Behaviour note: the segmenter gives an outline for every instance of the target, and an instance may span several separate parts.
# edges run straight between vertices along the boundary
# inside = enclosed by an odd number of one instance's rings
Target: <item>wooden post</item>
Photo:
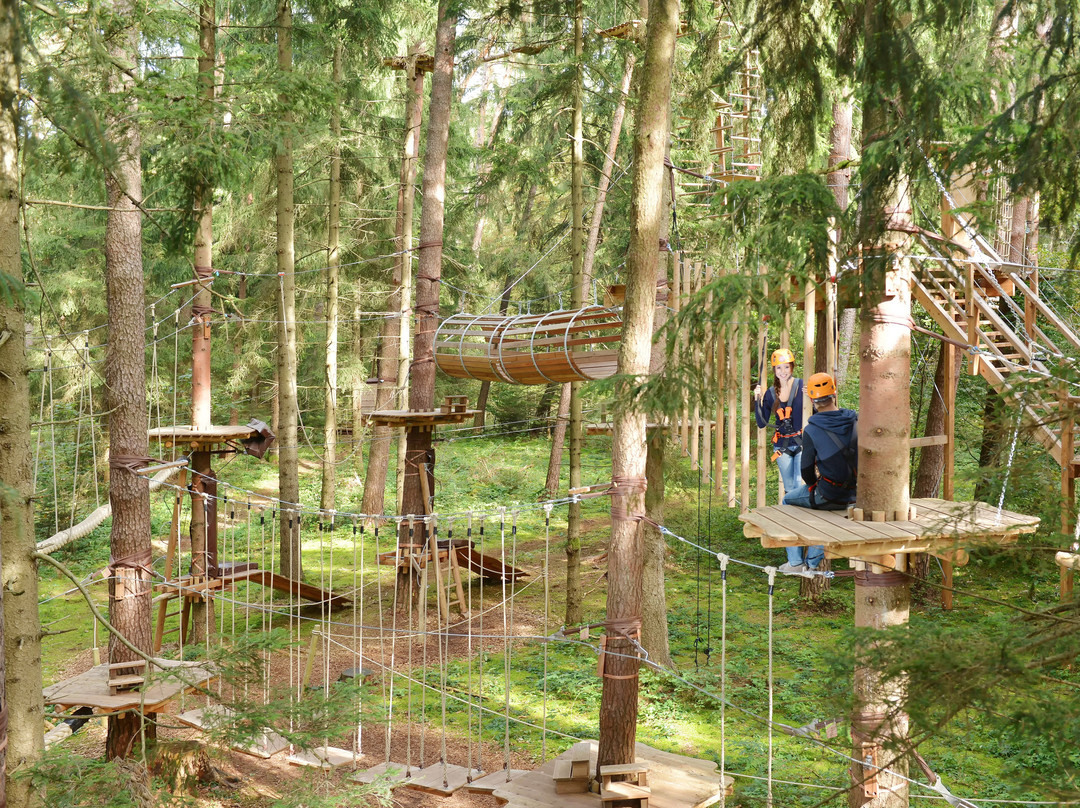
[[[836,283],[837,273],[839,232],[836,228],[835,219],[830,219],[829,238],[828,276],[825,287],[826,359],[825,370],[836,378],[838,374],[837,341],[836,325],[837,311],[837,288]]]
[[[715,335],[715,344],[711,347],[715,354],[715,383],[716,405],[715,415],[716,427],[716,450],[714,458],[714,491],[718,496],[723,490],[723,482],[722,478],[725,450],[726,431],[724,427],[724,419],[725,415],[724,398],[726,393],[727,379],[726,367],[727,359],[725,347],[726,329],[720,326]]]
[[[766,487],[768,442],[765,428],[756,430],[756,507],[764,507],[766,503],[767,492]],[[760,349],[766,345],[768,329],[767,322],[761,321],[759,325],[757,338],[758,346],[758,382],[764,390],[766,384],[767,370],[770,366],[766,358],[766,352]],[[747,409],[751,407],[747,398]]]
[[[973,263],[965,262],[965,300],[967,327],[967,341],[970,346],[978,346],[979,316],[978,309],[975,304],[975,297],[977,290],[975,283],[975,271]],[[969,373],[973,376],[979,375],[979,356],[976,354],[972,356]]]
[[[732,328],[728,340],[728,361],[729,375],[727,387],[728,405],[728,505],[733,506],[738,500],[738,492],[736,478],[736,472],[738,467],[736,430],[737,426],[737,414],[739,383],[738,344],[738,331],[739,327],[736,323]]]
[[[688,453],[690,436],[689,429],[690,420],[689,418],[688,397],[684,393],[684,400],[681,414],[680,433],[680,441],[684,454]],[[691,262],[685,256],[681,264],[682,287],[684,291],[684,298],[689,298],[691,291]],[[683,357],[685,362],[689,348],[684,335],[681,339],[683,343]]]
[[[700,470],[699,451],[701,436],[701,418],[700,403],[695,399],[691,420],[691,440],[690,453],[692,470]],[[699,260],[691,268],[692,288],[695,293],[700,291],[703,284],[703,267]],[[692,355],[695,377],[702,372],[702,359],[700,346],[696,343],[692,349]]]
[[[955,497],[954,482],[955,460],[955,414],[956,386],[953,382],[957,372],[956,366],[958,359],[958,347],[946,343],[944,354],[946,365],[944,370],[946,382],[945,397],[945,464],[943,477],[942,494],[944,499],[951,500]]]
[[[751,366],[752,360],[750,348],[750,311],[748,306],[744,309],[740,332],[740,351],[742,358],[742,374],[739,389],[742,420],[740,431],[741,450],[740,455],[740,505],[741,511],[749,510],[750,496],[750,441],[751,415],[749,403],[751,399]]]
[[[179,541],[179,534],[182,503],[182,492],[186,487],[187,469],[182,467],[180,474],[175,497],[163,576],[166,581],[170,580],[172,575]],[[162,646],[165,621],[169,602],[169,598],[164,598],[158,605],[158,613],[156,619],[153,650],[156,653],[160,651]]]
[[[1074,413],[1066,387],[1058,391],[1059,411],[1062,418],[1061,429],[1061,532],[1067,539],[1072,536],[1075,528],[1073,515],[1075,504],[1075,476],[1073,464],[1075,453],[1075,430]],[[1061,600],[1066,599],[1071,593],[1074,573],[1072,569],[1059,566],[1059,588]]]
[[[815,362],[816,324],[816,285],[813,279],[808,279],[805,286],[804,303],[805,324],[803,354],[803,378],[807,379],[817,371]],[[808,410],[804,407],[804,425],[809,416]]]
[[[714,423],[710,420],[708,407],[703,416],[702,454],[701,469],[701,481],[703,485],[709,484],[709,477],[712,467],[712,445],[714,429]],[[710,384],[713,383],[716,371],[715,362],[715,352],[712,346],[715,337],[716,327],[710,324],[706,328],[704,343],[704,375],[701,388],[706,391],[710,389]],[[706,282],[711,281],[713,273],[710,267],[706,266]],[[712,310],[712,297],[710,293],[708,309]]]

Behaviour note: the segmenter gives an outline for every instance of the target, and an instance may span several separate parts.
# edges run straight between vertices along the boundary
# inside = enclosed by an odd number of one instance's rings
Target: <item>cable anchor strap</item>
[[[164,461],[143,455],[110,454],[108,463],[110,470],[116,469],[118,470],[122,469],[137,474],[152,463],[159,464],[166,463]]]
[[[111,600],[121,600],[150,594],[152,587],[151,581],[154,575],[152,567],[153,560],[151,548],[147,548],[118,559],[111,557],[107,569],[109,577],[113,580],[112,592],[110,596]],[[140,582],[146,585],[140,586]]]
[[[597,673],[602,679],[619,680],[630,680],[638,678],[639,673],[636,667],[633,673],[622,675],[611,674],[606,669],[608,640],[621,638],[630,643],[634,650],[633,658],[640,662],[641,658],[641,648],[640,644],[641,630],[641,617],[636,615],[631,617],[609,619],[596,625],[604,627],[605,634],[601,636]],[[620,653],[621,658],[629,655]]]

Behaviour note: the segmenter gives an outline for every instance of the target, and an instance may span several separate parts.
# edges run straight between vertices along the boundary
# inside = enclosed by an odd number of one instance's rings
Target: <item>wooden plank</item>
[[[156,657],[153,664],[162,671],[154,675],[149,686],[141,691],[129,691],[113,695],[109,693],[107,664],[98,665],[83,673],[43,688],[44,703],[67,707],[86,706],[102,712],[109,712],[138,708],[142,703],[148,712],[159,712],[162,706],[185,690],[208,686],[215,676],[211,662],[184,662]]]
[[[447,797],[466,785],[470,777],[478,777],[483,773],[475,769],[470,770],[464,767],[453,764],[438,763],[422,769],[411,778],[403,783],[406,787]]]
[[[353,751],[334,747],[321,746],[308,750],[302,750],[286,758],[287,762],[293,765],[329,770],[355,761]]]
[[[477,778],[463,786],[463,790],[482,793],[492,793],[495,789],[505,785],[523,775],[528,774],[528,770],[510,769],[503,769]]]
[[[929,436],[909,438],[909,448],[921,448],[931,446],[946,445],[948,440],[948,435],[935,435]]]
[[[368,769],[357,773],[349,779],[360,783],[369,784],[383,777],[395,786],[404,784],[407,778],[420,772],[420,767],[416,766],[409,767],[405,764],[393,762],[384,762]]]

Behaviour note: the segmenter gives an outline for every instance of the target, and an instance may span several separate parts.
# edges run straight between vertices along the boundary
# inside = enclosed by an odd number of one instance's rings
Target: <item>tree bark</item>
[[[645,513],[646,439],[647,414],[632,399],[617,413],[613,446],[613,480],[619,485],[612,497],[612,532],[608,559],[607,640],[599,728],[598,766],[633,762],[636,731],[639,662],[634,645],[621,633],[640,625],[642,601],[642,522],[635,517]],[[627,257],[627,282],[623,335],[619,351],[618,372],[626,381],[625,391],[648,375],[653,333],[665,156],[670,129],[670,107],[672,64],[679,21],[677,0],[655,0],[649,10],[644,63],[634,141],[634,176],[630,205],[630,241]]]
[[[583,273],[586,278],[591,278],[594,263],[599,241],[599,236],[602,218],[615,161],[637,56],[631,51],[627,51],[624,64],[624,72],[620,87],[620,94],[613,116],[607,149],[598,184],[597,194],[593,209],[583,263]]]
[[[565,440],[570,413],[570,385],[567,383],[560,386],[560,396],[556,414],[556,420],[552,433],[548,471],[545,484],[545,488],[548,498],[554,498],[559,490],[559,480],[561,473],[562,456],[565,446]],[[567,625],[575,624],[568,620]]]
[[[843,211],[848,208],[851,170],[846,164],[851,158],[851,146],[853,105],[850,90],[844,86],[838,88],[832,109],[833,123],[830,132],[830,148],[827,181],[831,188],[838,207]],[[849,374],[850,357],[854,354],[854,340],[857,309],[848,307],[842,310],[839,318],[836,381],[838,389],[843,388]],[[824,367],[824,362],[820,361],[816,367]],[[818,334],[826,333],[819,328]]]
[[[295,293],[294,190],[291,99],[282,92],[278,97],[281,105],[281,139],[275,150],[275,167],[277,182],[276,217],[277,266],[280,282],[278,293],[278,342],[279,468],[280,528],[280,575],[299,581],[303,575],[300,541],[298,438],[297,334]],[[277,34],[278,68],[282,80],[292,72],[292,17],[291,0],[279,0],[277,7]]]
[[[571,309],[582,309],[584,302],[584,291],[589,279],[584,275],[583,253],[584,242],[583,143],[583,93],[584,89],[583,38],[584,0],[574,0],[574,76],[572,86],[571,219],[571,250],[572,270]],[[567,564],[566,585],[566,618],[569,625],[581,622],[580,559],[582,524],[582,507],[580,501],[572,499],[568,507],[565,551]],[[583,421],[582,386],[579,381],[569,384],[569,488],[574,491],[582,485],[581,464],[583,442]]]
[[[413,411],[429,411],[433,409],[435,380],[434,339],[438,321],[446,190],[445,186],[451,104],[456,20],[447,0],[440,0],[437,27],[423,178],[423,196],[414,318],[413,359],[409,375],[409,409]],[[419,473],[424,471],[428,477],[429,494],[434,495],[434,453],[431,430],[408,429],[401,513],[422,516],[426,511]],[[419,593],[408,568],[399,572],[399,588]],[[426,543],[427,524],[419,523],[413,542]],[[403,519],[399,533],[399,543],[407,543],[409,526]]]
[[[207,429],[212,423],[211,370],[211,335],[213,303],[209,282],[212,278],[213,210],[213,187],[202,175],[195,190],[198,221],[194,245],[194,266],[197,283],[192,311],[192,386],[191,423],[195,429]],[[217,559],[207,559],[208,531],[216,528],[216,503],[203,497],[208,476],[212,478],[211,457],[209,451],[197,451],[192,453],[192,468],[196,475],[192,482],[192,514],[189,524],[193,574],[205,576],[211,563],[216,566]],[[199,8],[200,53],[198,59],[198,83],[203,123],[212,140],[216,126],[215,95],[216,77],[216,9],[214,0],[201,0]],[[214,601],[209,598],[205,600],[192,599],[190,615],[193,629],[189,639],[198,647],[206,641],[209,628],[214,625]]]
[[[105,377],[109,410],[110,461],[109,494],[112,513],[110,544],[109,621],[134,645],[148,654],[152,648],[150,613],[152,586],[148,482],[132,470],[148,461],[145,356],[145,317],[141,214],[138,208],[142,198],[140,154],[141,145],[132,71],[113,69],[107,77],[107,90],[113,97],[129,99],[124,112],[106,114],[106,137],[116,148],[116,164],[106,167],[105,180],[108,209],[104,244],[108,313],[107,346]],[[115,0],[113,11],[126,27],[110,32],[107,46],[114,65],[136,65],[138,61],[139,30],[129,23],[135,12],[132,0]],[[145,723],[142,715],[133,712],[109,716],[106,749],[106,758],[128,757]],[[134,661],[137,655],[110,635],[109,662]]]
[[[959,376],[959,362],[952,363],[955,370],[952,378],[946,380],[946,351],[953,350],[953,346],[942,341],[939,350],[939,355],[934,377],[934,388],[928,410],[924,432],[924,436],[943,435],[945,430],[946,410],[946,401],[949,397],[948,384],[955,391]],[[945,445],[935,445],[922,447],[912,495],[917,498],[937,497],[945,465]]]
[[[338,280],[340,259],[339,246],[340,235],[341,159],[341,122],[340,103],[334,103],[331,113],[331,135],[332,139],[329,186],[326,315],[327,323],[325,351],[325,412],[320,509],[325,515],[335,509],[338,380]],[[342,42],[339,34],[335,39],[332,72],[332,84],[336,92],[340,87],[342,80]]]
[[[408,315],[411,302],[412,270],[412,240],[416,176],[423,105],[424,74],[416,68],[416,58],[420,51],[420,43],[410,46],[406,72],[406,119],[395,224],[395,259],[392,291],[387,303],[387,317],[383,324],[378,348],[376,410],[390,409],[407,376]],[[361,509],[366,514],[382,514],[385,509],[385,488],[391,444],[394,432],[389,426],[377,425],[373,427]]]
[[[0,761],[0,794],[6,793],[7,804],[13,808],[26,808],[41,802],[27,778],[10,779],[6,774],[30,768],[40,760],[43,750],[43,715],[40,618],[38,608],[38,574],[32,556],[35,538],[32,511],[32,467],[29,382],[25,349],[25,315],[22,303],[0,298],[0,332],[11,335],[0,347],[0,477],[9,489],[0,508],[0,572],[2,576],[2,627],[3,652],[0,656],[0,705],[8,711],[7,751]],[[13,0],[4,0],[0,14],[0,272],[21,283],[23,276],[19,239],[18,139],[20,122],[18,105],[21,55],[20,6]]]
[[[487,400],[490,392],[490,381],[486,379],[482,381],[475,408],[477,412],[474,418],[474,427],[480,429],[485,425]],[[510,299],[513,281],[512,272],[505,280],[500,300],[499,315],[506,316]]]
[[[910,265],[905,256],[909,254],[911,219],[908,179],[898,166],[877,165],[865,169],[863,187],[866,197],[861,210],[860,233],[865,245],[862,277],[860,355],[860,401],[872,404],[861,411],[858,427],[859,447],[856,506],[866,514],[883,511],[887,520],[907,514],[909,505],[910,341]],[[878,762],[888,762],[890,770],[874,772],[880,789],[877,796],[866,797],[860,781],[872,771],[854,763],[854,784],[848,795],[851,808],[906,808],[908,801],[907,762],[900,754],[908,734],[908,719],[903,707],[907,688],[902,680],[886,683],[857,647],[854,680],[855,705],[852,714],[853,758],[863,760],[866,753],[863,742],[876,745]],[[855,571],[855,625],[884,630],[907,623],[910,597],[907,578],[896,579],[868,568]],[[885,90],[873,83],[863,102],[863,156],[873,152],[872,145],[887,134],[895,123],[895,112]],[[863,18],[863,42],[868,64],[873,64],[882,39],[898,36],[902,23],[886,0],[868,0]]]

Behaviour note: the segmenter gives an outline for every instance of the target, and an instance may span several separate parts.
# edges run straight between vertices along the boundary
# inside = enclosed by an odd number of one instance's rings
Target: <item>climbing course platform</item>
[[[109,692],[109,664],[96,665],[87,671],[44,688],[44,704],[62,707],[89,707],[100,713],[108,713],[139,709],[147,713],[163,712],[168,703],[182,692],[208,687],[215,675],[212,662],[186,662],[155,657],[153,664],[156,669],[146,686],[116,693]]]
[[[882,557],[914,552],[925,552],[959,565],[966,563],[968,547],[1014,543],[1021,534],[1035,532],[1040,518],[997,509],[981,502],[956,502],[939,499],[911,499],[911,510],[905,519],[887,521],[884,514],[873,514],[870,520],[852,519],[848,512],[815,510],[787,505],[766,506],[740,514],[739,519],[744,522],[744,535],[750,538],[759,538],[764,548],[823,545],[828,558],[871,558],[880,564]],[[866,516],[851,509],[851,516]]]

